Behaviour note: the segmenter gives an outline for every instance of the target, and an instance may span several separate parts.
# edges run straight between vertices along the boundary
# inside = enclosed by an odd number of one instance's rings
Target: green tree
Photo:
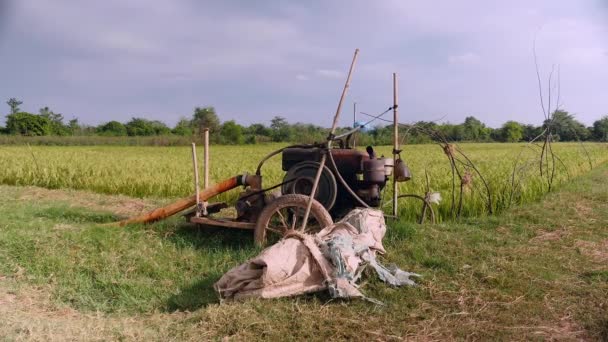
[[[593,123],[593,136],[596,140],[605,142],[608,141],[608,115],[606,115],[601,118]]]
[[[256,123],[243,128],[243,133],[245,137],[245,143],[250,144],[255,144],[261,142],[267,142],[271,141],[271,130],[263,124]]]
[[[192,128],[196,130],[199,135],[204,128],[208,128],[211,136],[218,133],[221,127],[219,118],[217,115],[214,107],[203,107],[205,108],[196,107],[194,110],[192,122]]]
[[[501,135],[502,141],[509,142],[516,142],[520,141],[523,137],[523,129],[522,125],[514,121],[508,121],[502,126],[501,131]]]
[[[271,126],[270,124],[271,129],[275,130],[279,130],[288,126],[289,125],[287,121],[284,117],[279,116],[275,116],[272,120],[271,118]]]
[[[171,134],[171,130],[166,124],[162,122],[157,120],[152,120],[154,121],[149,121],[149,123],[154,132],[154,135],[167,135]]]
[[[141,118],[133,118],[125,124],[126,129],[129,136],[151,136],[155,134],[155,131],[149,120]]]
[[[460,124],[458,125],[446,123],[442,125],[438,126],[438,129],[448,140],[453,141],[461,141],[465,139],[465,129],[464,125]]]
[[[129,136],[142,136],[163,135],[171,134],[171,130],[163,122],[156,120],[149,120],[142,118],[133,118],[125,124],[126,131]]]
[[[284,117],[276,116],[271,120],[270,127],[272,131],[271,133],[271,137],[273,141],[280,142],[291,141],[292,137],[292,133],[289,125],[287,121]]]
[[[97,134],[104,136],[126,136],[127,134],[127,130],[124,124],[121,123],[117,121],[111,121],[97,127],[96,130]]]
[[[177,135],[184,136],[190,136],[193,134],[193,130],[191,122],[192,121],[185,118],[180,118],[180,119],[175,126],[172,131],[172,133]]]
[[[7,115],[6,129],[9,134],[32,136],[42,136],[51,134],[51,122],[45,117],[24,112],[20,112],[18,113]]]
[[[10,98],[6,103],[10,106],[11,110],[11,114],[16,114],[20,111],[19,106],[24,103],[15,98]]]
[[[543,128],[541,127],[529,124],[527,125],[523,125],[523,140],[526,141],[530,141],[538,137],[542,132]]]
[[[484,132],[485,125],[480,121],[473,116],[465,117],[464,125],[463,123],[464,129],[463,135],[464,140],[473,141],[478,141],[482,139]]]
[[[244,137],[242,132],[243,130],[242,126],[238,125],[233,119],[224,123],[221,127],[220,134],[222,143],[227,144],[236,145],[244,143]]]
[[[67,126],[72,135],[76,135],[80,133],[81,129],[81,127],[77,118],[74,118],[69,121]]]
[[[246,128],[246,133],[249,134],[257,136],[265,136],[270,137],[271,135],[271,131],[269,128],[262,124],[258,123],[255,123]]]
[[[51,128],[50,135],[58,135],[62,136],[69,135],[70,131],[68,127],[63,123],[63,115],[59,113],[55,113],[47,107],[39,109],[39,115],[49,120]]]
[[[574,119],[574,116],[566,111],[560,110],[556,110],[553,114],[551,119],[545,121],[542,128],[549,128],[550,132],[557,135],[560,141],[569,141],[586,140],[589,136],[589,130],[580,122]]]

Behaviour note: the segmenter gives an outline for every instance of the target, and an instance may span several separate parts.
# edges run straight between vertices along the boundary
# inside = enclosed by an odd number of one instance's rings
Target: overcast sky
[[[11,96],[25,101],[21,109],[34,112],[45,105],[69,118],[78,117],[83,123],[96,124],[111,120],[127,121],[135,115],[174,124],[181,116],[190,116],[195,106],[215,106],[222,120],[234,119],[240,123],[268,122],[275,115],[285,116],[290,122],[308,122],[326,126],[330,125],[354,50],[361,49],[341,125],[352,125],[352,103],[356,101],[360,110],[377,114],[392,104],[392,72],[399,73],[401,121],[434,120],[445,116],[444,121],[460,122],[470,114],[495,127],[508,120],[539,124],[542,120],[532,48],[535,35],[546,105],[551,65],[560,66],[561,84],[560,105],[588,125],[608,112],[608,0],[417,1],[398,0],[374,1],[287,1],[33,0],[0,0],[0,113],[8,113],[9,107],[2,104]],[[558,97],[554,89],[552,103]]]

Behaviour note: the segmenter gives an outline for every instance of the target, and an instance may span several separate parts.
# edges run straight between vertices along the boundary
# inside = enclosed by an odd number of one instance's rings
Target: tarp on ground
[[[352,211],[340,221],[314,235],[293,232],[275,244],[265,249],[257,256],[243,264],[232,269],[222,276],[214,286],[221,298],[229,300],[255,297],[260,298],[277,298],[327,290],[332,297],[339,298],[365,297],[358,289],[357,283],[365,267],[372,267],[377,273],[380,279],[393,286],[416,285],[410,277],[419,275],[401,270],[395,266],[386,268],[377,262],[376,255],[386,253],[381,241],[387,231],[383,213],[377,209],[361,208]]]

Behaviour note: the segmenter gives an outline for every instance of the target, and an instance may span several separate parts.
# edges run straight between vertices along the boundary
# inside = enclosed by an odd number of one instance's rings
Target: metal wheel
[[[287,183],[282,186],[282,191],[283,195],[290,194],[300,194],[310,196],[315,176],[320,166],[319,162],[305,161],[292,166],[287,172],[283,181],[294,180],[291,182]],[[338,191],[337,182],[334,175],[327,166],[323,166],[323,168],[315,196],[315,200],[319,201],[324,206],[327,211],[331,210],[335,203]]]
[[[324,208],[322,204],[315,200],[313,201],[306,229],[305,231],[301,231],[303,219],[308,202],[309,196],[298,194],[288,194],[278,198],[266,206],[259,215],[254,232],[255,243],[259,246],[264,246],[268,243],[271,243],[279,240],[288,232],[292,230],[307,233],[315,233],[328,226],[334,223],[328,211]]]

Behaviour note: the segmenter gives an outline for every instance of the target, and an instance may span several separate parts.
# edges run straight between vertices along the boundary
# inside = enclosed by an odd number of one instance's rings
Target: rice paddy
[[[53,189],[68,188],[108,194],[119,194],[142,198],[171,198],[188,196],[193,193],[193,172],[190,147],[76,146],[1,146],[0,151],[0,183],[10,185],[30,185]],[[537,200],[548,191],[547,177],[541,177],[539,170],[539,153],[527,144],[460,144],[460,148],[474,163],[487,182],[490,189],[491,206],[488,206],[486,190],[477,174],[463,166],[458,166],[462,172],[471,171],[472,181],[462,187],[462,217],[485,215],[490,211],[499,212],[513,204],[529,203]],[[434,207],[439,221],[453,218],[452,203],[452,175],[449,162],[441,148],[436,145],[408,145],[403,147],[402,157],[409,166],[413,175],[412,181],[399,184],[399,193],[424,196],[427,191],[427,175],[429,191],[441,193],[442,201]],[[265,155],[285,145],[279,144],[234,146],[212,146],[210,152],[210,175],[213,182],[246,172],[254,173],[258,163]],[[594,166],[608,161],[608,145],[602,144],[554,143],[554,151],[561,161],[556,164],[553,187],[557,187],[572,178],[587,172]],[[265,187],[279,183],[285,175],[280,166],[280,155],[266,163],[262,171]],[[399,211],[402,218],[411,221],[416,220],[420,212],[422,201],[411,199],[400,199]],[[238,191],[234,191],[218,196],[217,200],[230,202],[235,199]],[[378,155],[390,156],[392,147],[377,147]],[[455,202],[459,201],[460,179],[455,179]],[[391,199],[390,184],[384,192],[384,199]],[[388,212],[391,203],[387,200],[383,205]],[[199,151],[202,160],[202,147]]]

